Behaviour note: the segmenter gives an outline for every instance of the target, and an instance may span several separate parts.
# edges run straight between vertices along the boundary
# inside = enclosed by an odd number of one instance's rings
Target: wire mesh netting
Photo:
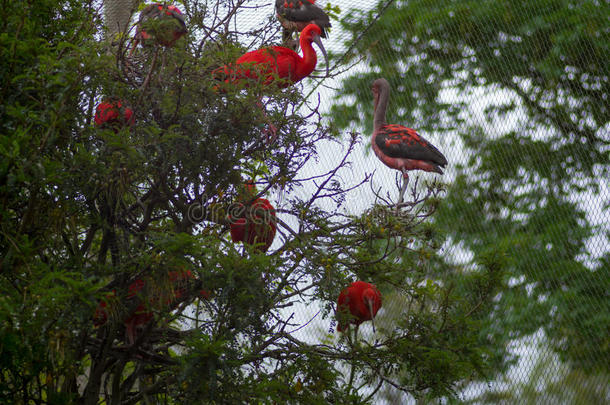
[[[606,287],[594,292],[608,277],[609,126],[608,121],[608,63],[598,58],[607,52],[608,27],[603,27],[609,8],[599,2],[488,2],[382,1],[375,5],[342,3],[344,23],[330,38],[343,44],[337,62],[354,61],[335,90],[327,89],[331,118],[353,125],[364,134],[370,133],[372,104],[368,95],[372,78],[384,76],[394,85],[393,92],[402,93],[392,108],[396,122],[417,128],[439,146],[450,162],[445,178],[452,207],[451,238],[442,253],[466,268],[472,264],[472,253],[485,244],[510,244],[509,253],[524,259],[511,262],[510,289],[525,288],[522,299],[508,291],[497,296],[498,312],[493,317],[515,317],[503,332],[509,337],[507,344],[516,362],[503,374],[485,384],[465,384],[460,399],[480,403],[604,403],[609,399],[607,367],[596,368],[596,358],[608,359],[608,297]],[[360,169],[390,177],[371,153],[358,162]],[[575,226],[590,229],[570,250]],[[567,226],[566,216],[578,211],[581,217],[577,222]],[[542,309],[528,304],[524,300],[539,301]],[[560,205],[570,206],[570,214],[562,213]],[[359,201],[372,201],[370,196],[359,195]],[[387,398],[397,402],[400,397],[387,393]],[[342,52],[355,52],[346,59]],[[587,310],[601,315],[592,317]],[[546,319],[534,321],[540,314]]]
[[[485,383],[466,383],[458,396],[462,401],[480,403],[606,403],[610,397],[607,375],[609,302],[607,290],[608,269],[609,180],[608,65],[603,55],[608,55],[607,3],[551,1],[542,2],[390,1],[375,4],[333,1],[341,10],[326,45],[335,55],[330,65],[335,77],[316,81],[310,97],[318,93],[331,122],[362,134],[362,142],[350,174],[354,180],[373,172],[372,186],[397,193],[393,172],[376,159],[369,148],[373,106],[370,86],[375,78],[385,77],[393,84],[390,112],[394,122],[416,128],[446,154],[450,165],[442,180],[448,184],[449,212],[443,220],[450,236],[440,253],[466,272],[474,265],[472,254],[490,245],[505,246],[512,257],[508,289],[496,297],[496,332],[504,335],[496,342],[507,345],[511,365]],[[346,204],[350,213],[360,212],[376,202],[369,188],[352,192]],[[409,398],[391,388],[376,397],[396,404]],[[339,147],[333,144],[319,158],[331,168]],[[385,311],[392,311],[393,302],[384,301]],[[303,331],[313,342],[316,333]]]

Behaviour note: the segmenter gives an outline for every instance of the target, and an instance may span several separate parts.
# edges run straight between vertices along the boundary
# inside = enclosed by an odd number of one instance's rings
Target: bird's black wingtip
[[[445,169],[446,163],[442,164],[438,164],[434,166],[434,172],[435,172],[442,175],[444,172],[443,170]]]

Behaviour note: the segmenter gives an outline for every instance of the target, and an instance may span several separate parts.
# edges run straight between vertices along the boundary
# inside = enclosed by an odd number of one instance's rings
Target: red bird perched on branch
[[[278,83],[279,87],[284,88],[298,82],[312,73],[317,63],[317,56],[311,42],[317,43],[326,60],[326,52],[320,39],[321,31],[317,25],[309,24],[302,31],[300,37],[300,44],[303,51],[303,58],[291,49],[279,46],[272,46],[249,52],[238,58],[235,64],[227,65],[218,69],[214,73],[217,78],[221,72],[226,78],[225,82],[240,82],[244,80],[263,80],[263,85],[268,85],[274,82]]]
[[[173,271],[168,274],[170,282],[172,286],[171,290],[162,294],[145,291],[146,283],[143,279],[136,279],[128,288],[127,299],[127,307],[135,308],[124,321],[128,341],[131,345],[135,342],[138,329],[142,328],[151,321],[154,317],[153,311],[158,311],[164,308],[171,310],[175,308],[186,298],[193,287],[192,282],[196,280],[191,271]],[[101,326],[107,322],[109,315],[109,305],[105,300],[101,300],[96,310],[93,319],[94,326]],[[208,298],[210,293],[202,288],[199,293],[202,298]],[[141,297],[145,292],[151,295],[147,302],[142,302]],[[116,292],[112,291],[108,296],[108,301],[115,297]]]
[[[321,30],[320,36],[326,39],[326,33],[325,29],[331,27],[329,16],[319,7],[315,4],[315,0],[276,0],[276,10],[278,19],[284,28],[283,38],[285,43],[289,40],[292,32],[301,32],[308,24],[316,24]]]
[[[340,293],[337,303],[337,310],[336,314],[338,322],[337,330],[342,332],[349,327],[349,324],[354,324],[358,326],[363,322],[369,320],[373,321],[373,319],[382,305],[382,299],[381,294],[373,284],[361,281],[357,281],[352,283]]]
[[[401,203],[408,183],[408,170],[421,170],[443,174],[442,167],[446,166],[447,161],[443,154],[434,146],[422,137],[413,129],[398,125],[386,123],[386,112],[390,91],[389,83],[385,79],[381,78],[374,81],[372,88],[374,99],[374,131],[371,139],[372,147],[377,157],[388,167],[401,171],[404,179],[403,184],[397,205]]]
[[[94,118],[95,125],[102,128],[109,127],[117,129],[125,125],[133,125],[135,121],[135,118],[133,114],[133,110],[127,107],[123,107],[122,101],[118,100],[116,101],[105,101],[99,104],[96,108],[96,112]]]
[[[263,198],[257,198],[248,207],[240,203],[236,204],[235,216],[229,216],[231,238],[234,243],[243,242],[252,245],[256,245],[258,250],[265,252],[269,249],[274,239],[276,232],[276,216],[275,209],[267,199]],[[257,193],[256,189],[252,183],[249,182],[244,185],[245,191],[244,201],[248,200],[252,200]]]
[[[303,52],[303,58],[291,49],[279,46],[268,47],[246,53],[236,60],[235,64],[226,65],[213,71],[215,77],[228,83],[238,83],[251,80],[262,80],[265,86],[275,82],[281,89],[298,82],[312,73],[317,64],[317,56],[311,42],[316,42],[327,62],[327,75],[329,74],[327,56],[320,38],[321,32],[320,28],[314,24],[308,24],[300,34],[300,45]],[[270,143],[276,138],[276,127],[269,121]],[[266,115],[263,108],[263,114]]]
[[[171,47],[180,38],[187,33],[186,25],[182,13],[175,5],[152,4],[145,7],[141,12],[135,37],[136,43],[143,42],[153,39],[158,43],[164,46]]]

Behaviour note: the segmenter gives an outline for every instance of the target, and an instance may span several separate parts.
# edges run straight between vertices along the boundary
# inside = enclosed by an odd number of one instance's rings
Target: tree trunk
[[[119,34],[123,33],[128,27],[131,17],[140,1],[138,0],[106,0],[104,3],[104,9],[106,24],[108,31],[108,37],[111,41],[115,41]]]

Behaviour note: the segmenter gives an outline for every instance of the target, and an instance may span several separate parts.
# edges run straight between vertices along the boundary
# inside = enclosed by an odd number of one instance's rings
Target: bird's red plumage
[[[358,325],[365,321],[373,319],[382,305],[382,299],[381,294],[377,289],[375,285],[362,281],[357,281],[352,283],[340,293],[337,302],[337,315],[338,321],[337,330],[342,332],[351,324]],[[372,313],[367,304],[367,299],[371,301],[371,305]]]
[[[139,300],[136,307],[123,322],[125,326],[128,339],[132,344],[135,340],[137,328],[146,324],[151,321],[154,317],[153,311],[165,308],[171,311],[184,298],[189,291],[190,284],[195,278],[190,270],[184,271],[172,271],[168,273],[169,280],[172,285],[171,290],[163,294],[156,293],[144,300],[142,295],[151,292],[145,291],[146,283],[145,279],[137,279],[129,285],[126,298],[128,301]],[[108,293],[106,299],[100,301],[93,317],[93,322],[95,326],[100,326],[106,323],[110,315],[109,310],[117,310],[112,306],[112,301],[116,299],[116,291]],[[203,289],[198,292],[202,298],[209,299],[209,292]]]
[[[154,39],[158,43],[164,46],[171,47],[180,38],[187,33],[186,25],[182,13],[177,7],[173,5],[151,4],[142,10],[135,37],[138,42]],[[153,24],[149,23],[152,21],[156,22]]]
[[[96,112],[94,118],[95,125],[99,127],[113,127],[115,128],[126,125],[131,125],[136,121],[132,109],[123,106],[123,102],[120,100],[115,101],[105,101],[99,104],[96,108]]]
[[[258,81],[267,86],[274,83],[281,89],[298,82],[312,73],[317,63],[317,55],[311,44],[315,41],[326,58],[326,53],[320,39],[320,29],[317,25],[311,24],[303,29],[300,36],[300,43],[303,53],[302,57],[292,50],[284,47],[276,46],[261,49],[249,52],[237,59],[235,63],[223,66],[213,71],[213,76],[218,80],[233,84],[240,83],[246,87],[250,85],[249,81]],[[275,126],[268,120],[269,128],[267,140],[273,142],[277,136]],[[214,86],[215,91],[222,90],[222,86]],[[264,115],[266,116],[265,110],[261,107]]]
[[[262,198],[258,198],[244,212],[245,217],[235,218],[229,217],[231,238],[234,243],[243,242],[252,245],[257,245],[260,251],[266,252],[273,242],[276,232],[276,218],[275,209],[267,199]]]
[[[398,170],[414,170],[418,169],[423,171],[436,172],[442,174],[441,167],[447,163],[444,157],[434,146],[422,137],[415,130],[400,125],[390,124],[379,128],[373,133],[372,140],[372,147],[377,157],[385,164],[389,167]]]
[[[235,62],[239,67],[235,74],[236,79],[240,79],[245,78],[257,80],[262,77],[264,78],[264,85],[268,85],[278,79],[282,79],[278,86],[284,88],[303,79],[305,76],[300,77],[297,75],[296,66],[300,63],[302,58],[295,52],[290,49],[278,46],[272,46],[272,47],[260,49],[256,51],[248,52],[241,57]]]
[[[373,84],[372,90],[374,95],[375,127],[371,139],[372,147],[377,157],[388,167],[401,171],[405,177],[408,170],[421,170],[443,174],[442,168],[447,164],[447,160],[441,152],[433,145],[421,136],[414,130],[401,125],[385,123],[385,114],[390,92],[389,83],[384,79],[377,79]]]
[[[280,78],[278,85],[283,88],[298,82],[313,72],[317,63],[317,55],[311,44],[320,33],[320,28],[313,24],[309,24],[301,33],[301,47],[303,51],[302,57],[291,49],[279,46],[273,46],[249,52],[237,59],[235,64],[224,66],[214,71],[215,77],[225,76],[227,82],[235,83],[245,80],[261,80],[264,85],[268,85]]]

